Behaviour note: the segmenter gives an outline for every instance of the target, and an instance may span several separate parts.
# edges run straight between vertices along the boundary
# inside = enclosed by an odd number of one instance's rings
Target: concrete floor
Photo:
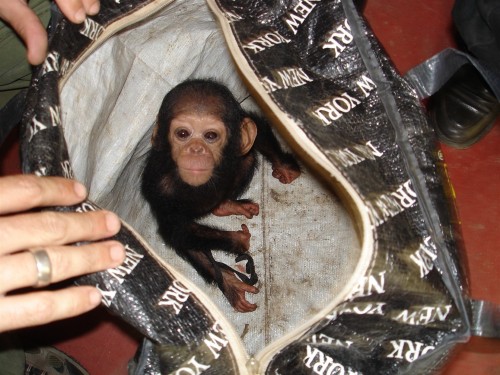
[[[447,164],[449,175],[455,191],[467,256],[472,298],[485,299],[500,304],[500,277],[496,267],[500,267],[500,234],[496,220],[500,219],[500,201],[497,196],[500,189],[500,128],[497,123],[485,138],[468,150],[458,150],[443,146],[442,150]],[[402,74],[415,65],[447,47],[455,46],[450,13],[454,0],[432,0],[424,2],[413,0],[400,1],[394,0],[367,0],[365,13],[376,35]],[[126,374],[127,361],[132,357],[137,347],[138,339],[125,325],[102,310],[97,310],[85,316],[27,331],[25,335],[44,344],[55,345],[75,357],[94,375],[115,375]],[[466,344],[461,346],[444,371],[444,375],[500,375],[500,340],[473,338]],[[0,149],[0,175],[19,173],[17,133],[15,131]]]

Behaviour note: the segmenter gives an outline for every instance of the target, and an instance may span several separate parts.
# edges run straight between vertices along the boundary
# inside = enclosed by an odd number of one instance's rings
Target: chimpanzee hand
[[[272,176],[279,180],[282,184],[288,184],[292,182],[300,176],[301,172],[299,167],[295,162],[287,163],[279,161],[272,162],[272,170],[273,168]]]
[[[251,235],[248,228],[245,224],[241,225],[242,230],[238,231],[232,231],[228,232],[231,239],[234,244],[232,251],[237,254],[241,254],[247,252],[250,247],[250,241]]]
[[[239,312],[251,312],[256,310],[257,306],[256,304],[253,304],[246,300],[245,294],[246,292],[256,294],[259,292],[258,288],[247,284],[243,282],[236,277],[233,272],[222,268],[223,285],[224,289],[223,292],[226,297],[235,310]]]
[[[219,216],[242,215],[249,219],[250,219],[259,214],[259,206],[258,204],[246,199],[240,200],[227,200],[223,202],[216,208],[212,212],[214,215]]]

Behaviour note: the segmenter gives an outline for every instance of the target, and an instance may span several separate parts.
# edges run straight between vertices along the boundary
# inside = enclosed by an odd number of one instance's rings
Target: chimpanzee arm
[[[247,199],[241,199],[237,200],[225,200],[217,207],[211,213],[218,216],[243,215],[249,219],[250,219],[259,214],[259,205]]]
[[[243,312],[250,312],[256,309],[257,305],[251,303],[246,300],[246,293],[258,294],[258,289],[250,284],[254,284],[257,280],[252,260],[250,269],[246,269],[251,275],[248,284],[236,277],[235,271],[225,264],[215,261],[212,255],[211,249],[231,250],[239,247],[239,254],[244,254],[249,248],[250,233],[246,225],[242,225],[242,231],[223,231],[193,222],[181,227],[172,223],[168,227],[167,234],[165,227],[160,227],[160,232],[182,258],[187,260],[207,282],[215,282],[236,311]]]
[[[242,224],[240,231],[225,231],[205,225],[199,224],[193,221],[189,222],[170,220],[167,221],[161,220],[159,231],[165,241],[177,251],[183,257],[186,250],[192,250],[204,251],[221,250],[239,255],[248,251],[250,246],[250,239],[251,235],[246,225]]]
[[[214,249],[220,249],[231,253],[240,254],[247,252],[250,246],[250,239],[251,235],[246,224],[241,224],[241,230],[237,231],[224,231],[208,226],[199,224],[193,221],[188,228],[191,237],[189,241],[194,241],[196,246],[189,248],[199,248],[201,242],[205,248]]]
[[[300,168],[294,157],[290,154],[283,151],[267,120],[255,114],[251,113],[250,116],[257,126],[257,136],[254,145],[255,149],[263,155],[272,165],[273,173],[273,177],[277,178],[280,182],[286,184],[290,183],[300,175]]]

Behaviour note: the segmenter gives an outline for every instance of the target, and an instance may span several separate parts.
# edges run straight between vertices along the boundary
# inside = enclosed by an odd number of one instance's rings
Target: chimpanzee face
[[[171,122],[168,137],[171,148],[171,152],[172,158],[177,165],[179,174],[182,180],[186,183],[193,186],[199,186],[209,181],[215,168],[221,162],[224,147],[226,144],[228,136],[226,127],[220,118],[216,115],[206,111],[202,112],[199,111],[193,112],[189,105],[185,105],[177,111]]]

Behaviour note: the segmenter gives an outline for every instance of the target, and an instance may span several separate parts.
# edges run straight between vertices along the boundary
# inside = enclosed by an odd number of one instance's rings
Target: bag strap
[[[480,300],[470,300],[472,318],[471,316],[471,334],[475,336],[491,338],[500,338],[500,306],[488,301]]]
[[[489,85],[496,97],[500,100],[500,76],[495,72],[480,62],[472,56],[464,52],[451,48],[447,48],[421,63],[410,70],[406,73],[405,77],[415,89],[420,99],[424,99],[429,97],[435,93],[465,64],[472,64],[478,71]]]

